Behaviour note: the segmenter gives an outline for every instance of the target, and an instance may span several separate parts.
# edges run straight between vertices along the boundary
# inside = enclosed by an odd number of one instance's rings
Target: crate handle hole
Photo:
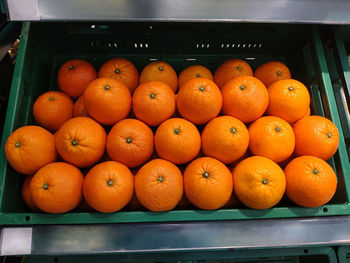
[[[54,259],[54,262],[58,262],[59,260],[58,256],[57,258],[56,256]]]
[[[327,213],[328,212],[328,208],[326,207],[324,207],[323,210],[324,213]]]
[[[308,254],[308,249],[304,249],[304,253],[307,254]]]
[[[31,217],[29,216],[25,216],[25,221],[29,222],[31,219]]]

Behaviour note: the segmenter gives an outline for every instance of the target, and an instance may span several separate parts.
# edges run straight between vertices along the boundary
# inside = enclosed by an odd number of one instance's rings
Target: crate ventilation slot
[[[93,48],[103,48],[108,47],[106,48],[114,49],[118,48],[118,43],[116,42],[110,41],[112,42],[107,41],[109,42],[104,42],[95,40],[90,42],[90,46]]]
[[[202,48],[200,49],[210,48],[210,44],[208,43],[197,43],[196,46],[196,48]]]
[[[261,48],[262,46],[262,44],[260,43],[222,43],[220,46],[220,48],[225,49],[235,48],[239,49],[244,48]]]
[[[148,43],[134,43],[133,46],[135,48],[148,48],[149,47]]]

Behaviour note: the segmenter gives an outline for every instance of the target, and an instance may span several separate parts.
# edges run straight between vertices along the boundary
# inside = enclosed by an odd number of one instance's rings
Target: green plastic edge
[[[282,218],[305,217],[344,215],[350,214],[350,203],[343,204],[330,204],[323,207],[315,208],[291,207],[277,207],[265,210],[237,209],[225,209],[213,211],[193,210],[177,210],[166,212],[120,212],[110,214],[92,213],[76,213],[56,214],[34,213],[0,213],[0,224],[4,225],[47,224],[78,224],[101,223],[121,223],[144,222],[164,222],[187,221],[229,220]],[[337,109],[329,75],[318,30],[315,26],[312,31],[313,33],[313,42],[322,81],[327,97],[332,119],[339,129],[340,135],[340,140],[339,149],[342,169],[344,173],[344,181],[348,199],[349,199],[350,184],[346,174],[349,174],[349,164]],[[3,165],[7,170],[7,163],[4,151],[6,139],[12,132],[14,125],[15,109],[17,106],[17,98],[20,91],[22,75],[22,70],[28,46],[28,34],[30,27],[30,22],[25,22],[22,26],[20,45],[10,94],[9,101],[0,152],[0,165]],[[0,175],[0,191],[3,191],[2,187],[5,181],[5,173]],[[3,195],[0,193],[0,203],[2,207]]]
[[[239,220],[265,219],[280,218],[307,217],[339,215],[345,215],[350,214],[350,206],[346,204],[337,204],[316,208],[290,207],[277,207],[265,210],[239,209],[224,209],[211,211],[197,210],[175,210],[167,212],[145,212],[141,211],[129,212],[122,211],[110,214],[96,213],[75,213],[57,214],[35,213],[0,213],[0,223],[8,225],[13,224],[17,225],[34,224],[80,224],[103,223],[125,223],[148,222],[168,222],[191,221]],[[327,212],[323,211],[326,207]]]
[[[337,252],[338,258],[339,263],[346,263],[348,262],[347,257],[347,256],[350,252],[350,246],[342,246],[340,247],[339,247]]]
[[[189,262],[197,262],[193,260],[199,260],[204,263],[215,262],[218,260],[233,260],[262,259],[262,262],[266,262],[270,258],[274,263],[277,257],[291,257],[308,256],[323,255],[328,257],[328,263],[337,263],[337,258],[334,249],[330,247],[302,247],[298,248],[289,248],[267,249],[249,249],[241,250],[239,249],[231,251],[215,251],[195,252],[167,253],[163,254],[159,253],[155,254],[154,253],[144,254],[132,254],[96,255],[84,255],[70,257],[71,256],[58,256],[58,262],[73,262],[73,257],[74,257],[74,262],[96,262],[98,260],[102,262],[178,262],[179,260]],[[29,256],[25,262],[27,263],[34,262],[38,263],[45,262],[52,262],[56,256]],[[288,259],[286,262],[290,262]]]
[[[5,184],[5,179],[7,168],[7,162],[5,154],[5,147],[6,139],[11,133],[13,129],[14,125],[15,111],[18,103],[17,98],[20,92],[20,88],[21,86],[20,82],[22,77],[23,68],[28,42],[28,34],[30,26],[30,22],[25,22],[22,26],[21,33],[20,42],[18,50],[16,62],[15,69],[13,76],[9,98],[6,114],[5,122],[2,137],[0,153],[0,166],[3,167],[4,173],[0,173],[0,191],[4,191],[3,187]],[[2,207],[3,199],[3,195],[1,192],[0,197],[0,207]],[[0,224],[2,222],[0,216]]]
[[[335,42],[335,45],[337,52],[338,57],[337,58],[339,61],[342,68],[342,70],[339,74],[343,76],[345,86],[349,94],[350,94],[350,68],[349,63],[347,59],[347,56],[344,44],[343,38],[340,31],[338,27],[333,28],[333,34]]]
[[[344,182],[348,201],[350,197],[350,177],[349,179],[350,171],[350,167],[349,158],[345,141],[341,124],[338,110],[333,90],[333,88],[328,69],[320,36],[318,28],[313,27],[312,34],[313,32],[315,55],[317,59],[317,67],[319,67],[319,73],[322,81],[320,82],[323,87],[327,98],[327,102],[329,109],[332,121],[337,126],[339,133],[339,147],[338,149],[341,167],[343,172]]]

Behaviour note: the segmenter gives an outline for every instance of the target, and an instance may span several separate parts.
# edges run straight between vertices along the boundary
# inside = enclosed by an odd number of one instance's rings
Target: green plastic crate
[[[349,263],[350,261],[350,246],[342,246],[340,247],[339,247],[337,252],[338,258],[338,262],[341,263]]]
[[[349,111],[350,101],[350,66],[349,62],[350,46],[350,26],[337,26],[332,28],[333,30],[329,33],[329,29],[322,32],[324,35],[323,40],[326,59],[329,70],[338,109],[341,118],[341,122],[343,129],[344,136],[348,149],[350,145],[350,115]]]
[[[99,262],[103,263],[116,262],[126,262],[130,263],[147,262],[160,262],[169,263],[173,262],[186,263],[242,262],[249,263],[307,263],[337,263],[337,258],[334,249],[330,247],[302,247],[300,248],[261,249],[249,249],[218,252],[198,252],[184,253],[132,254],[104,255],[64,256],[29,256],[22,262],[27,263],[54,263],[58,262],[65,263],[77,263],[82,262],[86,263]]]
[[[21,39],[11,91],[0,152],[0,224],[73,224],[96,223],[147,222],[175,221],[220,220],[277,218],[339,215],[350,214],[350,178],[349,160],[339,115],[317,27],[302,25],[211,23],[97,23],[27,23],[23,24]],[[303,82],[309,88],[312,99],[312,113],[329,117],[338,127],[340,134],[339,150],[330,162],[336,172],[339,184],[335,196],[326,206],[318,208],[307,208],[299,207],[284,199],[275,208],[264,210],[254,210],[243,207],[232,209],[222,209],[215,211],[189,210],[176,210],[158,213],[141,211],[122,211],[112,214],[72,212],[64,214],[31,213],[22,200],[20,192],[24,176],[16,173],[8,164],[4,154],[5,141],[14,129],[33,122],[32,109],[33,103],[38,96],[46,90],[57,89],[56,76],[59,66],[68,59],[81,58],[88,60],[97,68],[106,60],[117,56],[126,57],[135,63],[139,70],[151,61],[164,60],[171,64],[178,73],[185,67],[195,64],[202,64],[214,71],[221,62],[230,58],[240,58],[245,60],[254,68],[267,61],[278,60],[286,63],[291,70],[293,77]]]

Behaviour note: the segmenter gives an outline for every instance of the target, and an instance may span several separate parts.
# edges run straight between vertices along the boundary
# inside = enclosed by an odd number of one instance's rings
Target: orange
[[[177,75],[175,71],[168,63],[161,61],[150,62],[147,66],[146,65],[143,69],[140,75],[139,83],[141,84],[142,83],[155,80],[161,81],[167,84],[174,92],[177,90],[178,84],[178,80]]]
[[[249,134],[250,138],[249,147],[250,152],[254,155],[263,156],[268,158],[277,163],[285,160],[291,156],[294,150],[295,144],[295,138],[294,134],[293,129],[286,121],[277,117],[271,116],[265,116],[260,118],[250,125],[249,130]]]
[[[91,207],[100,212],[107,213],[115,212],[121,209],[129,203],[133,195],[134,187],[134,177],[128,168],[123,164],[113,161],[107,161],[94,166],[88,173],[85,178],[83,188],[84,198]]]
[[[124,58],[112,58],[103,64],[99,70],[98,75],[99,78],[105,78],[103,77],[113,78],[118,80],[122,82],[129,90],[131,94],[132,94],[136,87],[137,87],[139,79],[139,74],[137,69],[132,62]]]
[[[129,91],[122,82],[112,78],[99,78],[90,83],[86,89],[83,96],[86,109],[89,115],[99,122],[106,125],[111,125],[124,118],[129,114],[131,107],[131,96]]]
[[[73,59],[75,60],[70,60],[64,63],[61,67],[58,72],[57,78],[59,89],[68,95],[73,98],[77,98],[81,96],[88,84],[92,81],[98,77],[96,71],[92,65],[86,61],[79,59]]]
[[[243,122],[248,123],[253,121],[257,119],[262,116],[267,108],[269,100],[269,96],[266,88],[262,82],[255,78],[250,76],[241,76],[235,78],[231,80],[222,88],[223,104],[223,110],[224,114],[230,115],[239,119]]]
[[[284,64],[280,62],[276,61],[270,61],[272,62],[268,62],[261,65],[256,69],[254,73],[254,77],[258,78],[259,80],[263,82],[266,87],[267,87],[274,82],[278,80],[289,79],[291,79],[291,74],[289,68]]]
[[[152,130],[148,126],[142,122],[138,120],[134,119],[124,119],[115,124],[109,133],[107,137],[106,149],[109,156],[112,160],[120,162],[124,164],[129,167],[136,167],[143,164],[150,159],[154,149],[154,138]]]
[[[65,94],[61,92],[55,91],[48,91],[38,97],[34,104],[33,109],[33,113],[35,121],[40,125],[47,129],[51,131],[56,131],[63,123],[72,118],[73,110],[73,102],[71,98]]]
[[[304,117],[312,115],[311,114],[311,108],[309,107],[307,111],[304,116]]]
[[[201,157],[191,162],[187,167],[184,173],[184,187],[186,196],[191,203],[200,209],[211,210],[217,209],[225,205],[231,197],[233,186],[232,175],[230,171],[222,162],[210,157]]]
[[[259,156],[253,156],[242,161],[233,169],[233,182],[235,194],[241,202],[250,208],[257,209],[267,209],[272,207],[280,201],[285,191],[286,185],[286,179],[283,170],[274,162],[267,158]]]
[[[133,111],[136,117],[151,126],[157,126],[174,115],[175,109],[176,108],[175,97],[173,90],[166,84],[164,82],[156,81],[150,81],[144,83],[137,87],[133,95],[132,100]]]
[[[266,114],[279,117],[285,120],[290,123],[292,123],[300,119],[305,115],[309,108],[310,104],[310,96],[308,91],[306,87],[300,82],[296,80],[292,79],[286,79],[273,82],[268,88],[269,98],[269,103]]]
[[[251,68],[248,63],[242,60],[238,59],[231,59],[224,61],[217,69],[214,75],[215,83],[219,86],[220,90],[221,88],[232,79],[239,76],[253,76],[253,72]]]
[[[337,127],[331,121],[326,118],[319,116],[306,116],[297,122],[294,126],[295,140],[296,138],[295,151],[296,155],[310,155],[318,157],[324,160],[328,160],[336,153],[339,143],[339,133]]]
[[[205,155],[211,157],[215,158],[226,164],[231,163],[235,161],[243,156],[247,150],[249,142],[249,135],[248,131],[246,127],[241,121],[236,118],[229,116],[221,116],[211,120],[205,127],[203,131],[201,136],[202,142],[202,150]]]
[[[168,161],[160,159],[154,159],[141,167],[135,177],[135,190],[137,198],[143,206],[152,211],[168,211],[173,209],[178,204],[182,197],[183,193],[183,180],[182,175],[178,167]]]
[[[36,212],[40,211],[38,207],[35,204],[32,198],[30,188],[30,184],[33,177],[32,175],[27,175],[24,180],[22,187],[22,197],[27,206],[32,210]]]
[[[202,78],[194,78],[183,85],[179,91],[177,95],[177,108],[182,117],[196,124],[203,124],[216,117],[220,112],[222,105],[222,96],[220,91],[216,84],[210,80]]]
[[[311,156],[303,156],[296,158],[289,163],[285,169],[285,173],[287,182],[286,193],[289,199],[300,206],[309,207],[318,207],[325,204],[331,200],[336,191],[337,185],[337,178],[332,168],[323,160],[319,158]]]
[[[82,189],[84,177],[80,170],[72,165],[61,162],[55,162],[47,165],[43,167],[36,173],[32,179],[30,186],[31,195],[34,202],[38,207],[41,210],[48,213],[64,213],[69,211],[78,206],[82,199]]]
[[[180,118],[172,118],[162,123],[158,128],[155,135],[155,146],[157,153],[161,158],[166,159],[176,164],[181,164],[189,162],[197,156],[200,150],[201,146],[201,138],[199,133],[195,125],[188,121]]]
[[[89,116],[85,107],[84,100],[83,101],[83,96],[82,96],[78,98],[78,99],[75,103],[73,109],[73,117],[87,117]]]
[[[203,66],[199,65],[193,65],[186,68],[180,72],[178,82],[179,80],[179,88],[181,88],[181,86],[190,80],[194,78],[203,78],[208,79],[212,81],[214,81],[214,78],[210,70]]]
[[[93,165],[102,158],[105,150],[106,137],[106,133],[102,126],[95,121],[88,117],[77,117],[66,122],[55,134],[56,143],[56,147],[59,154],[64,160],[81,168],[88,167]]]
[[[303,119],[303,118],[311,115],[311,111],[310,106],[305,114],[300,120]],[[291,124],[293,128],[294,126],[299,120]]]
[[[14,131],[8,138],[5,145],[5,154],[8,161],[12,168],[18,172],[24,174],[31,175],[44,166],[55,161],[56,161],[57,155],[55,147],[55,137],[45,129],[38,126],[24,126]]]

